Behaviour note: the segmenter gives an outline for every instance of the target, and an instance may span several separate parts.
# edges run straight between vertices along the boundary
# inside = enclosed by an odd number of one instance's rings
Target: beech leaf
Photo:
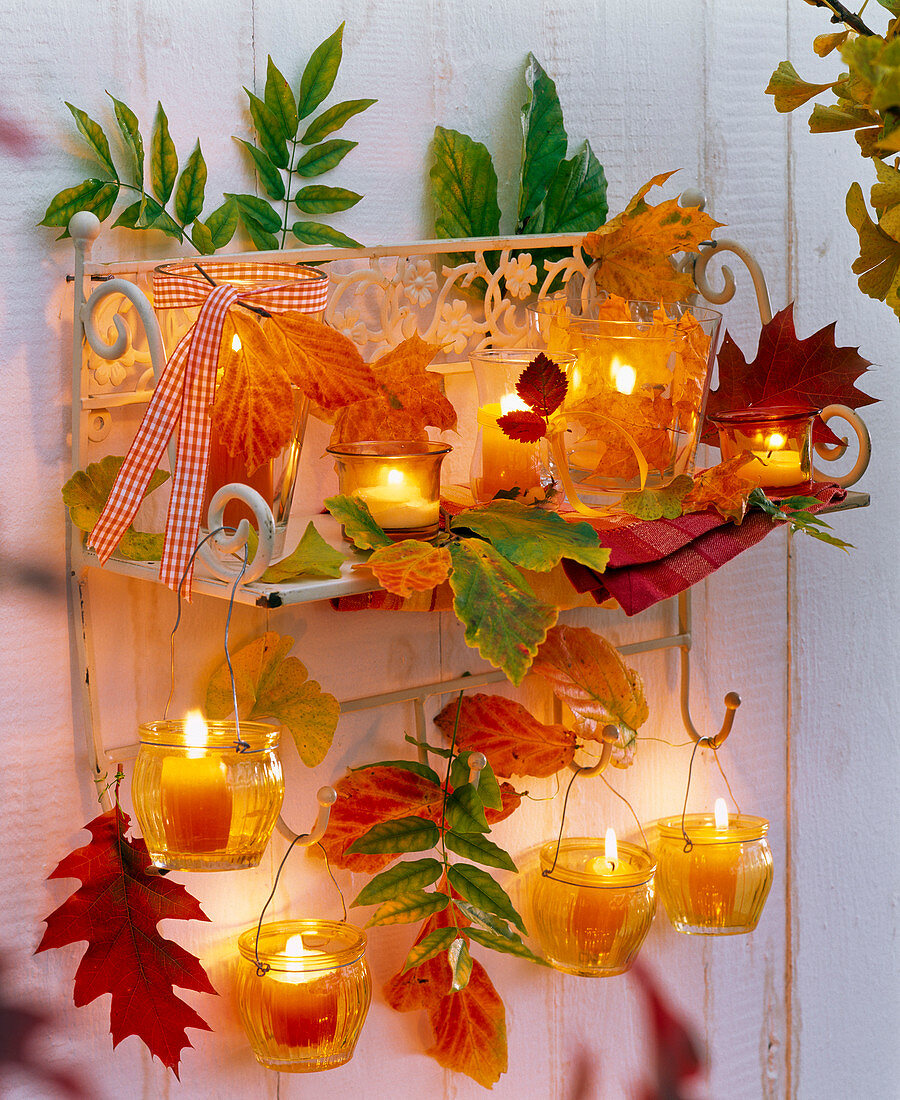
[[[124,456],[106,456],[100,462],[89,464],[85,470],[75,472],[62,488],[63,501],[68,508],[71,521],[75,527],[87,532],[93,530],[112,490],[116,478],[124,462]],[[162,556],[164,538],[163,534],[137,532],[132,524],[128,526],[116,550],[116,556],[129,560],[148,561],[159,561]],[[155,470],[151,476],[144,493],[144,498],[171,477],[167,471]]]
[[[294,643],[293,637],[267,632],[232,654],[240,717],[249,720],[274,719],[290,731],[302,761],[310,768],[321,763],[330,748],[340,713],[340,705],[334,697],[322,691],[318,683],[308,678],[307,669],[299,659],[288,655]],[[224,661],[211,676],[207,689],[206,712],[211,719],[226,718],[233,710],[231,684],[227,665]]]
[[[536,599],[521,573],[492,546],[479,540],[463,538],[449,546],[454,570],[449,578],[454,594],[454,612],[465,628],[465,640],[468,645],[477,649],[483,658],[504,671],[512,683],[518,685],[527,673],[538,647],[557,618],[557,611]]]
[[[191,1046],[185,1028],[210,1029],[197,1012],[173,993],[174,986],[212,994],[216,993],[197,958],[157,932],[160,920],[208,920],[195,899],[181,885],[166,877],[146,874],[151,861],[143,840],[128,838],[129,817],[117,805],[86,825],[92,841],[63,858],[49,878],[80,878],[81,886],[50,915],[37,952],[86,940],[88,945],[75,974],[74,1005],[85,1005],[106,993],[111,994],[110,1027],[114,1047],[128,1035],[136,1035],[177,1077],[182,1048]]]
[[[371,569],[380,585],[388,591],[406,598],[416,591],[426,591],[444,582],[448,577],[451,567],[450,553],[447,549],[414,539],[408,539],[377,549],[365,563]]]
[[[676,518],[683,514],[682,500],[694,487],[693,479],[688,475],[680,475],[666,485],[659,488],[646,488],[639,492],[625,493],[616,506],[620,510],[646,521],[662,518]]]
[[[450,903],[450,897],[438,892],[413,891],[399,895],[381,905],[366,923],[366,927],[403,923],[412,923],[422,920],[435,912],[445,909]]]
[[[441,1066],[467,1075],[485,1088],[490,1088],[506,1070],[508,1065],[505,1012],[503,1003],[482,965],[474,960],[470,979],[464,990],[447,994],[429,1014],[436,1043],[427,1051]]]
[[[611,550],[600,546],[597,532],[587,522],[567,522],[557,512],[547,511],[511,500],[500,499],[483,506],[467,510],[450,522],[454,531],[469,530],[489,541],[505,558],[522,568],[547,573],[564,558],[578,562],[597,572],[604,572]]]
[[[310,520],[298,545],[290,555],[267,568],[260,579],[263,583],[285,583],[304,576],[327,578],[338,578],[341,574],[341,565],[346,560],[346,556],[334,548],[319,534],[312,521]]]
[[[364,501],[354,498],[341,495],[325,499],[324,504],[332,516],[342,524],[346,535],[358,549],[364,550],[393,546],[392,541],[375,521]]]
[[[358,906],[375,904],[422,888],[436,882],[443,872],[443,864],[433,857],[411,861],[401,861],[390,868],[374,876],[350,905]]]

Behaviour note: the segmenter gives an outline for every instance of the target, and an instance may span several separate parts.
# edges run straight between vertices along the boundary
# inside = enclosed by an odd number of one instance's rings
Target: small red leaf
[[[534,412],[523,410],[515,410],[504,414],[498,418],[497,423],[501,430],[511,439],[526,443],[535,443],[546,435],[546,422],[541,416]]]
[[[566,397],[568,384],[565,374],[555,362],[541,352],[523,371],[516,386],[518,396],[535,412],[544,417],[548,417],[558,409]]]

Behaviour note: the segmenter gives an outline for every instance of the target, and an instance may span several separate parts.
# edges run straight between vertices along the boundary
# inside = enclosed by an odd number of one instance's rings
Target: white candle
[[[367,506],[374,520],[384,529],[411,529],[433,525],[439,522],[439,501],[426,499],[420,492],[417,485],[409,482],[401,469],[388,469],[384,484],[359,488],[356,494]]]

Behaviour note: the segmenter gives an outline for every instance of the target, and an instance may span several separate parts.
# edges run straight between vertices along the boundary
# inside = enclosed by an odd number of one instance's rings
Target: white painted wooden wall
[[[210,168],[210,193],[234,188],[247,169],[231,134],[245,132],[242,83],[261,91],[268,52],[295,79],[313,46],[347,18],[339,98],[378,96],[379,104],[347,128],[361,144],[340,169],[340,182],[368,196],[337,224],[362,241],[415,239],[432,231],[426,185],[429,143],[435,122],[464,130],[487,143],[496,157],[504,209],[515,205],[522,62],[531,49],[557,82],[572,143],[588,136],[608,174],[612,213],[655,172],[681,166],[679,185],[704,188],[714,214],[762,260],[777,308],[793,297],[801,336],[836,318],[839,338],[879,364],[867,385],[883,402],[866,414],[876,443],[873,464],[861,487],[873,493],[873,508],[836,517],[837,532],[858,546],[851,556],[777,534],[699,587],[694,711],[699,724],[717,727],[723,692],[737,688],[746,700],[722,758],[743,808],[771,818],[777,880],[756,934],[717,942],[678,936],[659,916],[642,956],[708,1047],[713,1069],[703,1095],[719,1100],[796,1096],[811,1100],[878,1100],[896,1096],[898,999],[893,935],[897,893],[894,716],[897,629],[896,322],[886,308],[862,298],[848,269],[856,246],[841,209],[850,179],[872,180],[848,135],[812,138],[803,120],[778,117],[762,92],[772,68],[789,54],[803,73],[835,71],[831,62],[809,62],[811,37],[827,28],[823,14],[794,1],[510,0],[324,0],[287,5],[269,0],[9,0],[0,7],[1,111],[34,134],[34,150],[24,159],[0,150],[0,360],[3,378],[0,519],[0,725],[2,735],[0,949],[11,964],[11,992],[58,1019],[35,1045],[48,1063],[81,1069],[97,1098],[395,1097],[399,1100],[480,1096],[477,1085],[444,1072],[421,1053],[428,1040],[421,1018],[395,1015],[377,995],[355,1059],[344,1069],[314,1077],[279,1077],[255,1066],[226,997],[197,999],[217,1034],[193,1033],[178,1085],[134,1038],[111,1050],[106,999],[75,1011],[70,992],[80,947],[31,957],[47,915],[75,884],[43,880],[95,812],[82,746],[72,737],[60,486],[67,476],[70,325],[63,282],[72,255],[36,224],[50,195],[75,181],[82,149],[62,100],[108,118],[104,88],[132,105],[148,132],[158,98],[163,100],[182,159],[198,135]],[[647,1020],[629,978],[594,981],[541,972],[500,956],[484,960],[508,1008],[510,1066],[495,1095],[568,1100],[575,1061],[587,1056],[593,1074],[586,1095],[606,1100],[633,1095],[642,1078]],[[478,668],[452,620],[373,613],[337,617],[327,606],[271,614],[268,626],[292,634],[313,675],[342,699]],[[105,575],[95,582],[99,688],[107,739],[130,740],[136,720],[159,716],[167,685],[165,642],[175,597],[137,582]],[[278,841],[258,872],[183,877],[213,923],[163,927],[200,956],[224,990],[234,937],[257,916],[282,849]],[[353,763],[397,753],[413,715],[402,708],[344,719],[327,763],[310,775],[289,750],[287,819],[298,829],[308,826],[314,789]],[[688,752],[648,744],[632,772],[612,776],[645,820],[679,808]],[[180,697],[185,704],[217,659],[224,607],[200,598],[187,616],[180,649]],[[635,658],[650,691],[652,736],[680,740],[675,656]],[[321,869],[300,856],[290,863],[277,907],[295,915],[338,911]],[[629,824],[627,814],[598,781],[578,789],[570,813],[572,833]],[[528,803],[499,833],[518,855],[553,833],[560,799]],[[622,642],[672,628],[674,611],[664,607],[629,623],[602,612],[574,616]],[[403,962],[410,936],[403,928],[372,933],[370,956],[377,987]],[[168,254],[166,243],[141,243],[118,231],[103,236],[94,258]],[[746,284],[726,323],[750,351],[756,322]],[[234,637],[247,640],[264,626],[261,612],[238,610]],[[719,791],[707,761],[697,768],[696,807]],[[16,1077],[2,1094],[23,1100],[46,1093]],[[536,797],[553,793],[552,784],[530,783]],[[349,898],[362,885],[343,876]]]

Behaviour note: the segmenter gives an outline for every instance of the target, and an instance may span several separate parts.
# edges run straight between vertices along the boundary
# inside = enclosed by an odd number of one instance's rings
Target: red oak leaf
[[[551,776],[571,762],[576,748],[575,734],[561,725],[548,726],[536,720],[523,705],[504,697],[479,693],[462,699],[457,737],[457,749],[480,751],[486,755],[495,773],[504,776],[515,775],[541,777]],[[433,719],[448,739],[452,735],[457,709],[457,701],[452,701]]]
[[[870,365],[854,348],[838,348],[834,341],[835,323],[826,326],[802,341],[796,337],[791,303],[762,328],[756,358],[749,364],[727,331],[718,355],[719,387],[708,396],[707,417],[752,407],[821,408],[832,403],[840,403],[855,409],[878,400],[857,389],[854,384]],[[815,438],[832,443],[838,442],[837,437],[819,420]],[[707,422],[707,441],[716,443],[715,429]]]
[[[529,443],[536,442],[545,436],[547,427],[545,419],[536,412],[525,410],[515,410],[504,414],[497,419],[498,426],[508,438],[522,442]]]
[[[79,878],[83,884],[46,919],[47,928],[36,952],[87,940],[88,946],[75,973],[74,1005],[83,1006],[105,993],[111,993],[110,1028],[114,1047],[128,1035],[136,1035],[177,1077],[181,1050],[192,1045],[186,1035],[186,1027],[211,1030],[204,1020],[173,992],[173,986],[216,994],[197,958],[157,932],[157,924],[162,919],[208,920],[196,900],[180,885],[163,876],[146,874],[151,861],[143,840],[126,837],[130,817],[116,806],[84,826],[93,836],[89,844],[70,853],[58,865],[49,878]]]
[[[516,386],[517,396],[535,412],[545,418],[553,414],[564,401],[568,387],[566,375],[558,365],[544,354],[540,352],[522,372]]]

